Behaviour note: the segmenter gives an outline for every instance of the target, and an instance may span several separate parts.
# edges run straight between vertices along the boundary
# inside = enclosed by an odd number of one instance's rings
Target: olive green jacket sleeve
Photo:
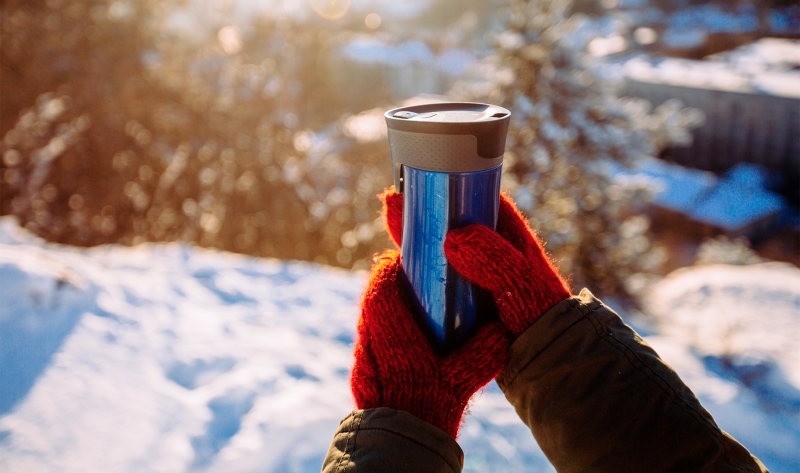
[[[672,369],[614,312],[585,290],[580,295],[561,302],[549,311],[513,343],[507,365],[496,381],[523,421],[528,425],[540,447],[559,473],[588,472],[767,472],[766,468],[740,444],[717,426],[711,415],[701,406],[697,398]]]
[[[388,408],[377,408],[365,410],[356,410],[342,420],[336,432],[323,465],[322,473],[365,473],[369,472],[402,473],[460,473],[463,466],[463,451],[449,434],[407,412]]]
[[[559,473],[592,472],[658,473],[663,472],[767,472],[766,468],[739,443],[719,428],[691,391],[648,345],[611,310],[585,290],[580,295],[561,302],[550,310],[514,342],[506,365],[497,382],[550,461]],[[385,408],[352,412],[339,426],[323,466],[323,472],[384,472],[459,473],[463,464],[463,453],[454,440],[446,433],[406,412]]]

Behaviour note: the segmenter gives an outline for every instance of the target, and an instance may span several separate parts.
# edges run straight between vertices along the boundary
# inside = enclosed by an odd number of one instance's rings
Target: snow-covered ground
[[[786,263],[764,263],[746,266],[714,265],[678,269],[655,286],[648,304],[656,319],[655,328],[644,337],[695,392],[720,425],[751,450],[773,472],[800,472],[800,343],[800,269]]]
[[[317,472],[336,425],[353,407],[347,383],[358,300],[365,276],[310,264],[258,259],[176,245],[145,245],[132,248],[109,246],[87,250],[47,244],[23,232],[8,218],[0,219],[0,472],[182,472],[186,471]],[[653,291],[650,304],[657,318],[641,328],[647,339],[688,382],[724,428],[739,438],[776,473],[800,471],[800,347],[795,342],[800,336],[800,270],[786,265],[765,264],[746,267],[711,266],[688,269],[665,278]],[[553,471],[526,429],[493,383],[476,398],[460,440],[466,454],[466,471]]]

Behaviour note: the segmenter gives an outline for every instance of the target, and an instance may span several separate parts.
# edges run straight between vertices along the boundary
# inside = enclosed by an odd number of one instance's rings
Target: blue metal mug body
[[[401,253],[403,270],[416,315],[432,346],[441,354],[446,354],[459,346],[471,336],[485,318],[495,317],[496,308],[490,294],[467,281],[449,265],[444,253],[444,243],[448,230],[479,223],[495,230],[498,216],[501,172],[507,132],[510,120],[510,111],[497,105],[463,102],[459,103],[435,103],[403,107],[387,111],[384,115],[387,124],[394,184],[397,191],[404,194],[403,232]]]
[[[501,166],[482,171],[450,173],[427,171],[405,166],[403,170],[404,210],[402,250],[402,263],[405,274],[415,296],[416,308],[431,341],[442,352],[448,352],[457,347],[473,333],[482,317],[490,317],[495,308],[488,294],[457,273],[447,261],[443,247],[447,231],[473,224],[481,224],[495,230],[498,216]]]

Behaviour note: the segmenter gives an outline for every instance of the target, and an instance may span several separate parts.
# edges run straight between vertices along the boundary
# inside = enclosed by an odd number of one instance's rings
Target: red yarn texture
[[[543,246],[530,228],[525,218],[507,195],[502,193],[496,232],[483,225],[472,225],[448,232],[444,245],[446,257],[454,269],[476,285],[488,290],[493,294],[501,320],[516,338],[553,306],[571,296],[566,284],[545,253]]]
[[[406,411],[440,428],[456,439],[467,403],[473,394],[497,375],[505,363],[511,341],[509,331],[517,338],[551,307],[570,296],[567,287],[547,257],[541,244],[509,197],[501,195],[497,233],[484,226],[474,225],[449,232],[445,241],[445,253],[451,265],[471,281],[494,294],[501,321],[488,322],[467,343],[445,357],[439,357],[429,345],[412,312],[408,292],[402,281],[400,254],[389,250],[377,260],[363,298],[355,354],[355,363],[351,377],[351,387],[358,409],[388,407]],[[389,235],[399,248],[402,241],[403,196],[391,188],[379,197],[384,201],[384,215]]]
[[[445,242],[445,255],[454,269],[475,284],[488,290],[494,295],[501,319],[515,337],[519,336],[550,308],[571,295],[567,285],[547,256],[541,243],[530,228],[526,219],[508,196],[502,193],[496,232],[482,225],[473,225],[449,232]],[[402,236],[403,195],[390,188],[380,196],[384,203],[384,214],[389,234],[399,248]]]
[[[396,192],[394,187],[392,186],[379,196],[384,205],[383,206],[382,215],[384,216],[386,228],[391,239],[399,249],[402,242],[403,197],[403,194]]]
[[[376,261],[362,303],[362,309],[357,331],[358,335],[355,351],[355,363],[351,377],[351,387],[358,409],[387,407],[406,411],[436,426],[456,439],[467,403],[473,394],[497,375],[505,363],[511,340],[507,329],[499,322],[488,322],[465,344],[449,355],[441,357],[436,354],[419,328],[411,311],[407,291],[401,280],[400,254],[395,251],[388,251]]]

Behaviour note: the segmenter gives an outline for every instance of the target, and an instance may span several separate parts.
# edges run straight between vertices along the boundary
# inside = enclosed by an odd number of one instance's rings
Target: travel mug
[[[385,113],[387,124],[395,189],[404,194],[403,225],[401,260],[406,280],[414,295],[415,308],[422,326],[433,346],[442,354],[453,351],[477,329],[481,317],[490,317],[496,310],[489,294],[469,282],[455,271],[446,260],[443,244],[448,230],[472,224],[483,224],[495,230],[498,214],[501,171],[510,111],[498,106],[476,103],[439,103],[393,109]]]

